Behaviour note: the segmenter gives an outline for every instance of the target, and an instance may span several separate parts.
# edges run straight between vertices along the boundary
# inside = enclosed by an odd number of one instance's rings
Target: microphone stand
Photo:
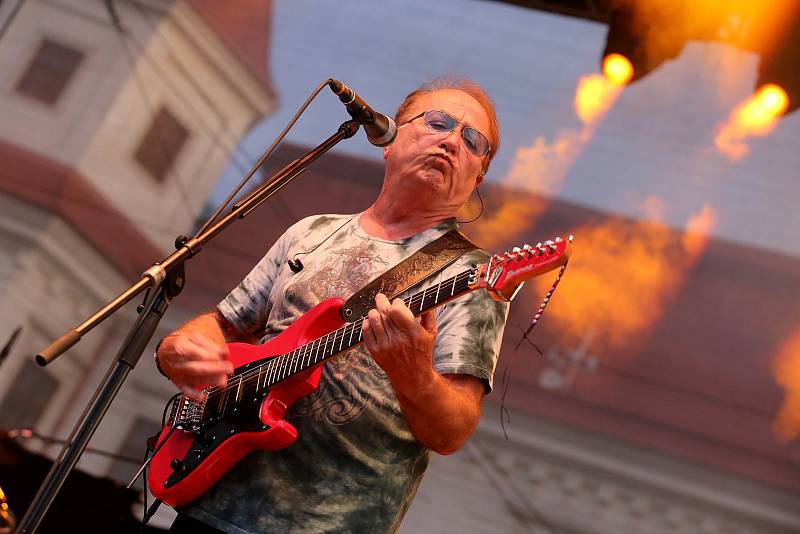
[[[62,485],[76,464],[128,374],[135,366],[171,302],[185,286],[184,263],[200,251],[202,247],[236,220],[243,218],[301,173],[314,161],[342,140],[354,136],[360,126],[355,120],[342,123],[337,132],[300,159],[295,160],[276,173],[265,183],[233,206],[230,213],[191,239],[181,236],[176,239],[176,251],[144,272],[141,279],[82,323],[64,334],[37,355],[35,360],[41,365],[46,365],[79,341],[82,336],[140,293],[146,289],[144,301],[137,309],[139,316],[119,350],[103,381],[94,394],[24,516],[17,526],[17,533],[35,533]],[[254,173],[263,161],[263,156],[250,173]]]

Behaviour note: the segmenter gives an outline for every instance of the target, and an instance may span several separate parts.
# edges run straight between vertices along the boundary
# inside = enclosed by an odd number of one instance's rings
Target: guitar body
[[[297,430],[283,419],[288,408],[298,399],[308,395],[318,387],[322,362],[262,391],[251,391],[241,387],[225,399],[227,408],[222,410],[222,415],[205,422],[198,430],[190,431],[180,427],[173,431],[169,425],[165,426],[158,438],[157,444],[163,443],[151,460],[148,478],[152,495],[173,507],[185,504],[197,498],[215,483],[238,461],[253,450],[280,450],[290,445],[297,439]],[[229,385],[233,385],[258,362],[263,362],[294,349],[335,330],[343,324],[339,312],[344,300],[336,298],[324,301],[307,312],[282,333],[263,345],[229,343],[229,359],[234,363],[234,374],[229,380]]]

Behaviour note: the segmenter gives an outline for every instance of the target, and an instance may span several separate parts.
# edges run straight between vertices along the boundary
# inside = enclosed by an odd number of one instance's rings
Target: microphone
[[[287,263],[291,271],[295,273],[299,273],[305,267],[299,259],[291,259],[286,262]]]
[[[353,119],[364,127],[369,142],[375,146],[382,147],[392,143],[397,133],[397,127],[395,122],[392,118],[375,111],[368,105],[350,88],[338,80],[329,79],[328,84],[330,88],[339,98],[341,102],[345,104],[346,109]]]

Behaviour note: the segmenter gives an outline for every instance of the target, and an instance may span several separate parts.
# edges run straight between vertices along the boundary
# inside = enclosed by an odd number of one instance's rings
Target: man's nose
[[[460,130],[457,126],[456,128],[448,133],[442,138],[440,142],[440,146],[441,146],[453,154],[457,154],[460,149],[461,145],[461,134]]]

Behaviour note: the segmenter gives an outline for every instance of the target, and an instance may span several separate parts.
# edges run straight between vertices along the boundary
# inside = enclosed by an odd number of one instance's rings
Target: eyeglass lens
[[[473,154],[479,157],[487,155],[489,151],[489,142],[483,134],[471,127],[465,126],[461,132],[461,136],[468,150]],[[446,113],[436,110],[424,112],[424,120],[426,125],[433,131],[438,132],[453,131],[460,123],[453,117]]]

